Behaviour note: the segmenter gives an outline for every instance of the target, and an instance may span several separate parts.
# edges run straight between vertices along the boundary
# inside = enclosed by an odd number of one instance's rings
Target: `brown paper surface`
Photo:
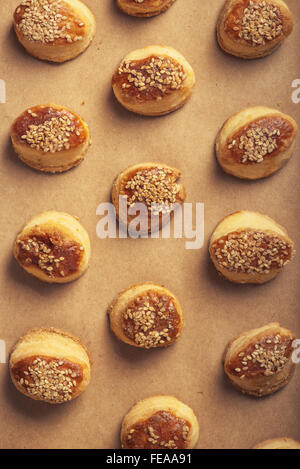
[[[274,281],[262,286],[236,286],[219,278],[209,260],[207,247],[210,235],[221,218],[238,209],[254,210],[267,214],[286,227],[299,250],[299,141],[292,160],[281,171],[270,178],[255,182],[241,181],[224,174],[217,164],[214,155],[214,139],[225,118],[245,107],[260,104],[277,108],[300,120],[300,106],[292,103],[292,80],[299,78],[299,41],[300,5],[298,0],[287,0],[295,16],[295,28],[292,35],[276,53],[262,60],[244,61],[224,55],[215,42],[215,24],[224,0],[179,0],[164,14],[152,19],[133,19],[118,11],[113,0],[85,0],[97,19],[97,35],[89,49],[75,60],[59,65],[39,61],[27,55],[17,41],[12,29],[12,15],[18,1],[2,0],[0,6],[1,79],[6,81],[7,103],[1,104],[0,153],[1,232],[0,339],[5,340],[8,352],[20,336],[32,327],[53,326],[78,335],[89,349],[93,359],[92,380],[85,393],[73,402],[58,406],[51,406],[30,400],[16,391],[9,379],[7,364],[0,364],[0,448],[118,448],[120,424],[124,415],[138,399],[157,394],[174,395],[193,408],[199,420],[200,428],[199,448],[248,448],[264,439],[287,436],[300,440],[299,408],[300,374],[298,368],[291,383],[283,390],[267,398],[255,399],[241,395],[225,380],[222,368],[222,356],[227,342],[241,332],[277,320],[300,337],[299,294],[299,255]],[[205,244],[201,250],[185,250],[185,239],[149,240],[98,239],[96,235],[96,208],[99,203],[109,201],[112,181],[119,172],[130,165],[152,160],[163,162],[181,169],[188,202],[205,202]],[[167,44],[179,50],[194,67],[197,83],[191,100],[179,111],[161,118],[143,118],[127,112],[115,101],[111,89],[111,76],[121,59],[131,50],[155,43]],[[12,248],[16,235],[26,221],[37,214],[49,208],[77,215],[90,234],[92,246],[92,259],[87,273],[76,282],[64,285],[49,285],[32,278],[18,266],[12,256]],[[13,119],[29,106],[49,102],[65,105],[81,115],[90,124],[92,144],[85,160],[79,167],[60,175],[42,174],[29,168],[16,158],[9,140],[9,129]],[[132,348],[117,341],[109,330],[106,312],[107,306],[119,291],[134,283],[149,280],[165,285],[178,296],[185,314],[185,327],[178,343],[164,350],[145,351]]]

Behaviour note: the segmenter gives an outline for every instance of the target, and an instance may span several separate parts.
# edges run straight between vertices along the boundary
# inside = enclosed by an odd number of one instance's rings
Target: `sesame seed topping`
[[[23,0],[20,5],[22,12],[16,12],[21,14],[20,20],[15,27],[22,33],[27,40],[40,42],[46,44],[50,44],[58,40],[64,40],[69,43],[75,42],[83,38],[81,34],[78,34],[73,31],[74,25],[71,21],[72,20],[65,15],[68,5],[62,0]]]
[[[24,363],[17,363],[16,367],[13,371],[18,382],[26,391],[30,395],[35,398],[56,403],[60,403],[68,401],[72,399],[72,395],[81,379],[81,371],[77,367],[76,372],[73,364],[69,362],[56,359],[51,359],[47,357],[36,357],[28,362],[28,358]],[[68,376],[73,375],[73,380]],[[23,376],[27,376],[25,380]]]
[[[80,124],[78,120],[74,118],[68,113],[64,113],[64,111],[59,111],[57,117],[51,117],[50,108],[49,111],[49,117],[47,117],[39,123],[31,123],[29,121],[24,132],[20,137],[22,141],[26,142],[31,148],[46,153],[48,152],[53,153],[70,149],[72,141],[81,141],[83,137],[79,138],[81,134],[78,128]],[[37,117],[37,114],[28,111],[32,118]],[[42,108],[41,112],[40,121],[45,110]]]
[[[58,276],[64,277],[72,273],[77,269],[82,257],[82,254],[79,243],[62,237],[59,233],[48,234],[36,233],[17,240],[17,244],[19,249],[18,256],[18,260],[28,266],[33,265],[43,271],[46,275],[51,277]]]
[[[241,360],[238,355],[234,362],[234,371],[240,378],[245,377],[249,377],[258,375],[271,376],[280,372],[288,362],[292,351],[292,344],[293,338],[288,336],[282,336],[279,334],[274,335],[270,335],[259,338],[256,342],[250,345],[245,352],[245,357]]]
[[[161,98],[163,95],[168,94],[173,91],[182,89],[183,83],[187,77],[182,65],[169,57],[161,56],[152,56],[145,59],[137,61],[127,60],[123,61],[118,70],[118,74],[122,79],[122,88],[125,93],[135,88],[138,92],[138,96],[142,96],[150,98]]]
[[[128,197],[127,202],[128,206],[132,206],[137,202],[146,204],[150,212],[151,210],[154,214],[163,213],[170,213],[173,209],[177,199],[177,195],[180,190],[180,185],[175,182],[177,179],[172,170],[160,167],[148,169],[136,172],[131,178],[127,180],[124,186],[125,192]]]
[[[255,163],[262,163],[265,157],[272,154],[278,147],[278,140],[281,134],[280,129],[257,126],[246,130],[245,133],[236,139],[230,141],[228,145],[229,150],[233,148],[241,150],[240,163],[246,163],[252,162]]]
[[[218,263],[221,267],[231,272],[254,274],[258,273],[269,274],[271,269],[277,269],[281,268],[288,263],[291,258],[293,253],[293,249],[291,244],[285,241],[278,236],[260,231],[245,230],[243,231],[230,233],[226,236],[214,242],[212,248]]]
[[[238,36],[246,41],[251,43],[253,46],[260,45],[265,45],[267,41],[272,41],[282,34],[282,27],[283,27],[280,10],[277,5],[270,4],[270,2],[249,0],[247,7],[243,10],[243,16],[241,20],[237,20],[235,24],[234,31],[239,31]]]
[[[162,410],[154,413],[151,417],[146,420],[138,422],[130,428],[126,437],[128,447],[138,449],[182,449],[186,448],[190,430],[190,424],[185,420],[178,417],[169,411]]]
[[[124,334],[130,339],[134,341],[137,346],[145,348],[152,348],[166,345],[177,338],[178,330],[180,319],[172,298],[166,296],[159,295],[155,292],[150,291],[134,299],[123,312],[122,319]]]

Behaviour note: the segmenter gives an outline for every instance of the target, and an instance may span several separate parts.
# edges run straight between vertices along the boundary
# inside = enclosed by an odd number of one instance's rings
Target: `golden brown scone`
[[[196,417],[192,409],[174,397],[170,396],[153,396],[140,401],[132,407],[125,417],[122,423],[121,434],[121,440],[122,448],[127,449],[193,449],[197,443],[199,436],[199,425]]]
[[[52,283],[64,283],[72,281],[79,277],[84,273],[88,266],[91,250],[89,237],[86,231],[76,218],[66,213],[53,211],[47,211],[36,216],[29,221],[18,235],[15,243],[13,252],[14,256],[20,265],[30,274],[45,282]]]
[[[132,52],[125,57],[114,74],[112,80],[112,85],[114,93],[118,101],[128,110],[142,115],[153,116],[165,115],[180,108],[190,97],[195,83],[195,77],[193,69],[184,57],[174,49],[170,47],[159,45],[153,45]]]
[[[292,32],[294,23],[292,13],[284,1],[280,0],[227,0],[220,15],[217,27],[217,36],[220,47],[227,53],[245,59],[256,59],[271,54]]]
[[[64,62],[77,56],[89,46],[95,35],[96,27],[96,22],[94,16],[88,7],[81,0],[24,0],[19,4],[14,13],[14,28],[19,41],[29,54],[39,59],[55,62]]]
[[[118,6],[122,11],[131,16],[140,17],[152,17],[157,15],[167,10],[176,0],[116,0]]]
[[[133,346],[147,349],[161,347],[166,347],[173,344],[179,338],[183,324],[183,315],[181,307],[177,298],[168,290],[164,287],[151,282],[146,282],[133,285],[121,292],[109,307],[110,326],[117,338],[126,343]]]
[[[81,162],[90,144],[90,134],[87,124],[75,113],[64,107],[53,104],[45,104],[32,107],[24,111],[13,123],[11,129],[11,138],[14,150],[22,161],[33,168],[41,171],[54,173],[68,170]]]
[[[224,365],[225,372],[234,386],[244,393],[260,397],[274,393],[287,384],[291,378],[295,369],[295,365],[292,361],[291,357],[293,350],[292,344],[296,337],[291,331],[280,326],[279,323],[270,323],[265,326],[245,332],[230,342],[225,352]]]
[[[164,216],[172,214],[176,209],[176,205],[183,203],[186,197],[186,192],[184,186],[176,181],[182,176],[180,170],[161,163],[150,162],[135,165],[126,169],[119,174],[113,182],[112,193],[112,201],[116,210],[116,216],[122,224],[128,226],[136,215],[129,214],[128,211],[131,207],[133,211],[137,203],[143,204],[147,209],[147,220],[144,221],[149,231],[159,229],[164,223]],[[124,203],[127,213],[120,207],[120,203]],[[143,231],[142,225],[140,230]]]
[[[282,438],[277,438],[266,440],[254,446],[253,449],[270,449],[274,450],[291,449],[300,449],[300,443],[290,438],[284,437],[280,437]]]
[[[294,252],[294,245],[286,230],[269,217],[256,212],[244,211],[238,211],[226,217],[219,223],[212,236],[210,242],[209,250],[211,258],[218,272],[227,279],[233,282],[242,284],[247,283],[253,283],[262,284],[272,279],[281,272],[283,267],[292,259]]]
[[[239,178],[248,179],[257,179],[266,177],[277,171],[288,161],[291,156],[295,146],[295,141],[298,129],[297,125],[294,119],[287,115],[275,109],[260,106],[245,109],[235,114],[226,121],[218,134],[216,141],[216,155],[219,163],[224,171]]]
[[[85,390],[88,385],[90,380],[91,362],[88,351],[78,338],[59,330],[52,328],[37,328],[29,331],[22,337],[19,340],[11,352],[9,364],[10,373],[12,381],[18,391],[33,399],[53,404],[59,404],[70,401],[78,396]]]

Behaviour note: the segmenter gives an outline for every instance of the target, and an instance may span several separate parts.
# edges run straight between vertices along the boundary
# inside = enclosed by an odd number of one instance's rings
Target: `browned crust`
[[[70,142],[70,148],[75,148],[85,142],[88,137],[88,129],[86,124],[80,116],[73,111],[66,107],[50,103],[47,104],[34,106],[27,109],[15,119],[11,127],[11,134],[17,138],[19,142],[30,147],[21,137],[29,128],[30,125],[38,125],[43,124],[53,118],[59,118],[66,115],[75,128],[75,132],[80,129],[82,135],[72,135],[72,138]]]
[[[276,442],[277,447],[279,448],[271,448],[274,449],[300,449],[300,443],[288,437],[281,437],[279,438],[267,439],[255,445],[252,449],[268,449],[270,448],[264,448],[270,444],[274,444]]]
[[[81,154],[81,158],[76,160],[75,162],[70,162],[67,166],[66,164],[58,166],[44,166],[42,167],[38,164],[34,164],[34,163],[23,158],[20,152],[16,152],[19,159],[28,166],[36,170],[47,173],[60,173],[68,171],[73,168],[79,166],[79,164],[83,161],[86,154],[88,150],[88,146]]]
[[[282,8],[279,6],[282,16],[282,24],[286,27],[287,34],[282,34],[280,40],[275,42],[273,48],[269,48],[266,50],[261,49],[259,50],[253,48],[253,54],[248,55],[244,54],[238,50],[238,41],[236,50],[228,49],[226,47],[221,36],[221,31],[224,31],[224,23],[230,11],[232,6],[237,2],[245,2],[248,0],[226,0],[218,20],[216,29],[217,33],[217,37],[218,43],[220,47],[226,54],[235,56],[239,58],[245,59],[252,60],[265,57],[272,54],[281,45],[284,40],[292,31],[294,23],[293,21],[293,17],[282,12]],[[266,0],[267,2],[270,0]]]
[[[239,391],[245,394],[256,397],[264,397],[272,394],[276,392],[282,388],[287,385],[293,376],[295,369],[295,365],[291,365],[289,373],[285,380],[284,380],[272,387],[269,383],[267,388],[262,392],[260,392],[245,390],[242,385],[240,386],[234,381],[231,380],[231,375],[230,368],[227,367],[226,358],[227,354],[231,347],[234,342],[241,337],[244,333],[242,333],[230,340],[225,349],[223,356],[223,361],[224,371],[228,379],[234,387]],[[295,335],[287,329],[285,330],[295,339]],[[269,377],[265,377],[269,382],[273,379]],[[258,336],[257,335],[253,338],[253,342],[255,342]],[[278,328],[282,327],[278,323]],[[253,376],[254,381],[256,378],[256,376]],[[287,366],[290,364],[288,363],[285,365]],[[241,384],[243,382],[241,379]]]
[[[89,351],[86,347],[82,342],[80,338],[71,334],[56,328],[52,327],[43,327],[41,328],[33,328],[27,331],[24,335],[20,337],[16,344],[13,347],[10,353],[10,357],[20,343],[24,340],[26,336],[32,333],[39,333],[46,332],[55,334],[64,337],[68,338],[72,340],[81,346],[85,351],[89,359],[90,365],[91,367],[93,363]]]
[[[107,309],[107,314],[111,322],[110,315],[116,306],[120,298],[126,293],[135,287],[144,286],[146,287],[149,286],[149,289],[145,289],[145,292],[150,291],[156,292],[155,287],[165,290],[165,295],[173,299],[180,305],[179,301],[175,295],[164,286],[150,281],[145,282],[140,282],[133,284],[119,292],[117,296],[111,302]],[[179,317],[179,324],[178,328],[177,335],[171,342],[167,342],[154,348],[165,348],[170,346],[176,343],[181,333],[182,329],[184,325],[184,318],[181,310],[179,313],[176,306],[176,311]],[[142,348],[146,350],[149,349],[142,346],[137,345],[134,341],[127,337],[128,341],[128,345],[131,345],[137,348]],[[124,341],[117,334],[113,331],[116,336],[119,340]],[[130,301],[135,298],[135,295]]]
[[[176,0],[169,0],[169,3],[166,4],[159,9],[155,11],[151,12],[143,11],[133,13],[132,14],[128,8],[128,2],[123,0],[117,0],[117,4],[120,9],[125,13],[131,16],[132,16],[140,18],[148,18],[156,16],[168,10],[173,4]],[[144,8],[146,8],[145,5]],[[126,5],[127,2],[127,7]]]
[[[83,37],[85,32],[85,27],[79,27],[80,22],[81,23],[80,19],[72,7],[64,2],[63,3],[63,7],[61,10],[61,14],[67,18],[66,20],[62,20],[61,23],[63,25],[71,22],[71,27],[67,30],[71,36],[76,35]],[[21,21],[25,12],[28,9],[20,4],[16,8],[13,16],[14,24],[14,28],[18,38],[21,43],[22,41],[23,35],[18,26]],[[44,43],[45,46],[50,46],[63,45],[68,46],[69,44],[66,38],[56,38],[53,42],[49,43]]]
[[[170,170],[174,175],[175,180],[174,183],[178,184],[176,181],[181,178],[181,171],[178,169],[167,165],[162,163],[150,162],[152,163],[143,163],[136,165],[128,167],[116,176],[113,182],[111,194],[111,199],[116,211],[116,216],[119,222],[124,222],[124,220],[120,220],[119,215],[119,196],[122,195],[119,189],[123,184],[123,180],[129,176],[132,169],[132,175],[139,171],[161,167],[164,169]],[[184,186],[180,183],[180,189],[176,196],[176,203],[183,203],[186,198],[186,190]],[[127,225],[135,217],[128,215],[127,220]],[[160,216],[159,229],[163,228],[162,227],[162,221]],[[149,222],[148,228],[148,232],[152,231],[151,230],[151,226]],[[151,215],[148,210],[148,223]],[[173,210],[170,215],[171,217],[175,214]]]
[[[175,413],[170,410],[162,410],[155,411],[148,419],[139,419],[126,431],[128,432],[123,431],[121,440],[122,448],[127,449],[168,449],[160,445],[161,441],[167,442],[173,439],[175,434],[177,438],[176,444],[178,450],[186,448],[186,443],[182,436],[182,427],[186,426],[190,429],[191,425],[189,421],[185,419],[176,416]],[[155,433],[159,435],[157,442],[149,442],[148,438],[150,433],[146,433],[150,425],[153,428]],[[127,439],[131,429],[135,429],[131,436],[130,440]]]

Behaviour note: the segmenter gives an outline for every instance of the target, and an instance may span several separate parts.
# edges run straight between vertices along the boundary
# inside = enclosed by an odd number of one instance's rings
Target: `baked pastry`
[[[196,417],[192,409],[174,397],[170,396],[154,396],[142,400],[135,404],[127,414],[122,422],[121,435],[121,440],[122,448],[127,449],[193,449],[197,443],[199,435],[199,425]]]
[[[253,449],[270,449],[274,450],[291,449],[300,449],[300,443],[290,438],[282,437],[281,438],[277,438],[266,440],[254,446]]]
[[[280,326],[279,323],[270,323],[265,326],[245,332],[240,335],[231,341],[227,347],[224,360],[224,369],[232,384],[243,393],[260,397],[268,395],[277,391],[287,384],[292,377],[295,367],[291,357],[293,350],[292,344],[296,337],[291,331]]]
[[[176,210],[176,206],[184,201],[186,197],[186,192],[184,186],[176,181],[181,177],[181,172],[177,169],[164,164],[151,162],[147,163],[138,164],[128,168],[120,173],[113,182],[112,193],[112,201],[116,211],[116,215],[121,224],[125,225],[130,232],[130,223],[136,216],[135,212],[137,208],[137,204],[142,204],[145,208],[145,215],[141,211],[140,215],[142,222],[140,225],[140,232],[153,232],[161,227],[169,218],[172,213]]]
[[[157,15],[167,10],[176,0],[117,0],[117,5],[121,10],[129,15],[137,17],[152,17]]]
[[[14,13],[14,28],[19,41],[29,54],[39,59],[55,62],[64,62],[77,56],[89,46],[95,35],[96,27],[96,22],[94,16],[88,7],[81,0],[23,0],[16,9]]]
[[[136,347],[148,349],[152,348],[165,347],[171,345],[177,340],[180,335],[183,324],[183,315],[181,307],[177,298],[168,290],[161,286],[151,282],[146,282],[133,285],[121,292],[109,307],[109,315],[111,328],[116,337],[125,343]]]
[[[87,348],[81,343],[80,339],[62,331],[52,328],[37,328],[29,331],[22,337],[19,340],[11,352],[9,364],[10,373],[12,381],[18,391],[33,399],[53,404],[59,404],[70,401],[80,395],[86,388],[90,382],[91,362]]]
[[[220,47],[227,53],[239,57],[246,59],[256,59],[271,54],[292,32],[294,23],[292,13],[284,1],[280,0],[227,0],[220,15],[217,26],[217,36]]]
[[[38,170],[52,173],[65,171],[77,165],[83,160],[84,156],[87,151],[90,144],[90,136],[87,124],[75,113],[64,107],[53,104],[45,104],[32,107],[24,111],[13,123],[11,129],[11,138],[14,150],[18,155],[20,159],[28,165]]]
[[[292,259],[294,252],[294,245],[286,230],[269,217],[256,212],[244,211],[238,211],[226,217],[219,223],[212,236],[210,242],[209,250],[211,258],[218,272],[227,279],[233,282],[242,284],[247,283],[254,283],[261,284],[270,280],[280,273],[283,267]]]
[[[30,274],[45,282],[52,283],[64,283],[72,281],[81,276],[88,267],[90,256],[90,242],[88,234],[76,218],[66,213],[53,211],[47,211],[36,216],[29,221],[18,235],[13,250],[14,256],[20,265]]]
[[[216,155],[219,163],[224,171],[239,178],[248,179],[257,179],[267,177],[280,169],[290,158],[294,149],[298,127],[294,119],[278,110],[260,106],[245,109],[237,113],[231,117],[225,122],[216,139]]]
[[[193,69],[183,56],[173,48],[160,45],[153,45],[132,52],[125,57],[114,74],[112,80],[112,86],[115,95],[120,104],[130,111],[147,116],[155,116],[164,115],[174,111],[181,107],[190,98],[195,82],[195,77]]]

